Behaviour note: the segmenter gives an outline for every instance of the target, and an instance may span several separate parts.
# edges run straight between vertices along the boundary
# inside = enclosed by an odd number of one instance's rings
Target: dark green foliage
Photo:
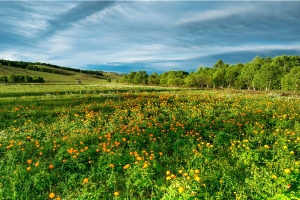
[[[38,76],[32,77],[28,75],[9,75],[7,76],[0,76],[0,83],[45,83],[44,79],[42,78],[44,77],[36,77]]]

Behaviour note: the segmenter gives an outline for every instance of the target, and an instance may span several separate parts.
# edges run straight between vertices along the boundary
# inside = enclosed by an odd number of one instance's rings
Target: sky
[[[0,59],[49,63],[68,67],[93,70],[112,71],[120,73],[144,70],[149,73],[156,72],[160,73],[171,70],[195,71],[199,66],[212,67],[220,58],[226,63],[233,64],[249,62],[257,55],[262,57],[282,55],[300,55],[300,1],[122,1],[24,1],[0,1]]]

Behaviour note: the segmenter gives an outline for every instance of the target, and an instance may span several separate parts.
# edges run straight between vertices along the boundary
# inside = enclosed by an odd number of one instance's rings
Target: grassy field
[[[8,75],[12,74],[17,75],[23,75],[36,76],[43,77],[46,82],[46,83],[57,84],[72,84],[76,83],[77,80],[81,80],[82,84],[102,84],[108,82],[106,81],[107,77],[105,76],[100,76],[70,71],[59,69],[52,68],[47,66],[37,65],[38,67],[42,68],[46,68],[55,69],[55,71],[57,71],[61,73],[62,74],[57,74],[32,70],[25,69],[6,66],[1,66],[0,69],[0,76],[4,75]],[[109,72],[105,72],[104,75],[110,76],[112,82],[116,82],[116,80],[120,79],[121,75]]]
[[[107,85],[0,85],[0,199],[155,199],[293,199],[300,199],[299,153],[300,147],[300,100],[298,96],[285,97],[275,93],[251,93],[239,91],[211,91],[172,89],[153,87],[133,87],[108,84]]]

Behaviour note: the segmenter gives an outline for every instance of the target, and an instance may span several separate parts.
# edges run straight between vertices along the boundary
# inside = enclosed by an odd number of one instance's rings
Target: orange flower
[[[115,164],[113,164],[108,165],[112,168],[116,167],[113,165]]]
[[[55,197],[55,193],[51,192],[48,197],[51,199],[53,199]]]
[[[35,165],[35,167],[39,166],[39,162],[36,162]]]
[[[49,169],[53,169],[54,167],[54,165],[50,164],[49,167]]]
[[[26,168],[27,171],[30,171],[31,169],[30,165],[29,167]]]
[[[30,160],[29,158],[27,161],[28,164],[31,164],[32,162],[31,158]]]
[[[88,178],[84,178],[82,185],[83,183],[83,185],[87,183],[88,183]]]

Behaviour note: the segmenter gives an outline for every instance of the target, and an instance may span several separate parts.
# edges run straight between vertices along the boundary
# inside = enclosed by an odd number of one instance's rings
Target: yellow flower
[[[118,196],[119,194],[119,192],[117,190],[115,193],[114,191],[114,196]]]
[[[53,199],[55,197],[55,193],[51,192],[48,197],[51,199]]]
[[[113,164],[108,165],[112,168],[116,167],[113,165],[115,164]]]
[[[171,180],[171,178],[172,177],[168,176],[166,178],[167,182],[169,180]]]
[[[31,169],[30,165],[29,167],[26,168],[27,171],[30,171]]]
[[[202,179],[198,176],[195,176],[194,179],[198,182]]]
[[[39,166],[39,162],[36,162],[35,165],[35,167]]]
[[[291,172],[291,170],[287,168],[287,169],[284,170],[285,173],[290,174]]]
[[[200,172],[200,170],[196,169],[195,172],[197,174],[201,173]]]
[[[273,180],[274,179],[277,179],[277,176],[276,175],[272,175]]]
[[[173,179],[177,178],[176,177],[176,175],[172,174],[171,177]]]
[[[185,187],[180,186],[178,189],[179,194],[180,193],[183,193],[185,189],[183,188]]]
[[[170,175],[172,173],[170,171],[166,171],[166,175]]]
[[[28,164],[31,164],[32,162],[31,158],[30,160],[29,158],[27,161]]]
[[[148,167],[148,165],[149,164],[145,163],[142,168],[144,169]]]

